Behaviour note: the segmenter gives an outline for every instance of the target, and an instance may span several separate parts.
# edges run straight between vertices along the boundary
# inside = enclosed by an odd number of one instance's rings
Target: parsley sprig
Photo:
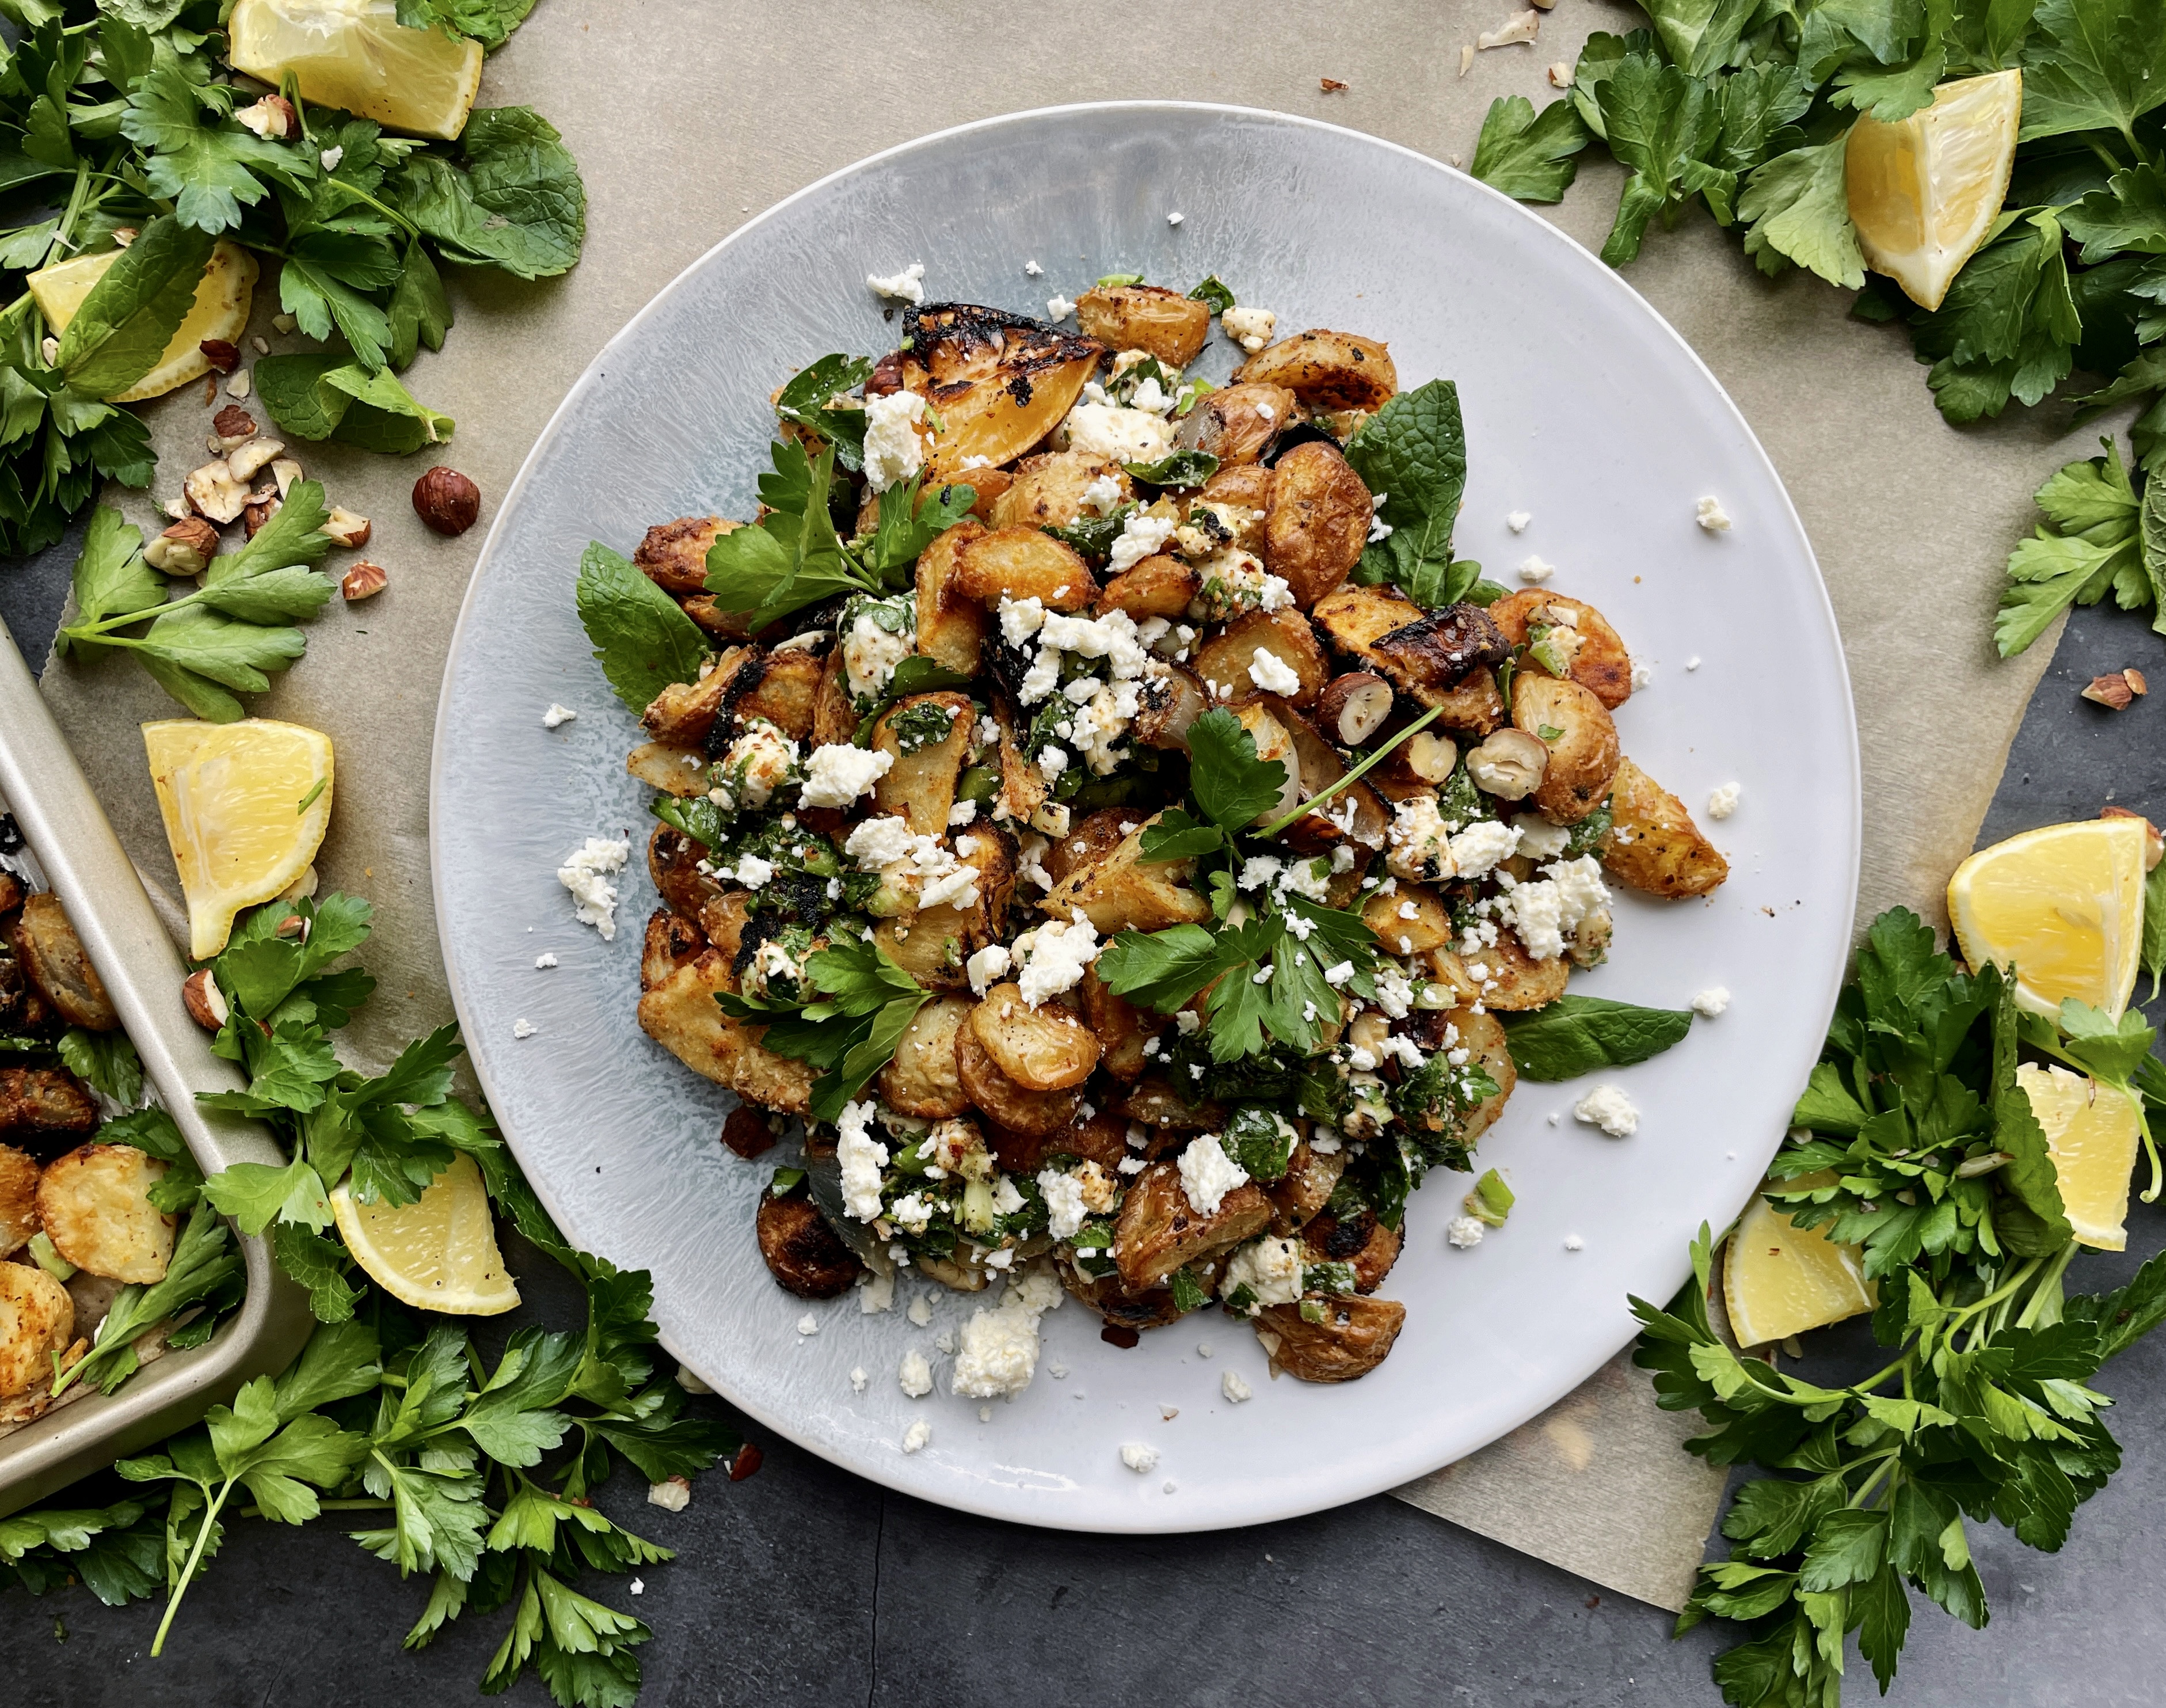
[[[764,1047],[821,1070],[814,1085],[810,1113],[815,1120],[832,1122],[876,1072],[890,1060],[905,1030],[930,995],[878,943],[845,929],[832,944],[808,956],[805,964],[807,981],[818,994],[808,1001],[790,1002],[727,992],[718,993],[716,1002],[731,1017],[764,1024]]]

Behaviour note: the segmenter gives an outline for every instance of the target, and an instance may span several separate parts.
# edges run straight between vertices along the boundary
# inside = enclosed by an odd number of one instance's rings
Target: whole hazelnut
[[[1548,747],[1535,736],[1513,727],[1499,728],[1466,756],[1467,769],[1474,781],[1485,791],[1501,799],[1517,801],[1524,798],[1540,786],[1545,775],[1549,755]]]
[[[388,584],[388,575],[381,567],[367,561],[354,563],[346,573],[340,582],[341,596],[349,604],[372,597],[383,590]]]
[[[170,575],[181,576],[201,574],[218,549],[219,535],[211,524],[199,516],[191,516],[168,527],[144,549],[145,561],[152,568]]]
[[[184,982],[182,995],[185,1007],[191,1018],[205,1029],[215,1032],[222,1029],[230,1015],[229,1005],[219,989],[209,968],[193,972]]]
[[[432,467],[415,484],[412,503],[418,516],[432,530],[448,537],[462,534],[477,521],[481,501],[478,489],[469,478],[447,467]]]

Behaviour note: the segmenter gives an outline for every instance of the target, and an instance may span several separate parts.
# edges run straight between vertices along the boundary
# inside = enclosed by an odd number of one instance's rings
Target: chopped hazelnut
[[[210,462],[192,472],[184,481],[185,495],[198,515],[222,526],[237,520],[251,497],[246,483],[235,478],[226,463],[221,459]]]
[[[252,439],[229,452],[225,460],[235,478],[242,480],[249,480],[269,464],[284,451],[283,442],[272,439],[258,437]]]
[[[220,374],[230,373],[239,363],[240,353],[235,346],[228,341],[208,338],[201,341],[198,350],[214,369]]]
[[[283,499],[287,495],[293,484],[304,475],[302,466],[293,458],[282,457],[273,461],[271,468],[278,495]]]
[[[372,523],[368,519],[335,506],[320,531],[338,544],[349,548],[361,548],[367,544],[372,531]]]
[[[296,115],[291,103],[282,96],[272,93],[234,113],[235,120],[266,140],[282,140],[291,137],[298,129]]]
[[[2116,672],[2096,677],[2081,693],[2079,697],[2115,711],[2124,709],[2131,704],[2136,692],[2126,679],[2126,672]]]
[[[341,579],[340,587],[342,598],[349,604],[372,597],[383,590],[388,584],[388,575],[381,567],[366,561],[353,564]]]
[[[252,540],[257,533],[283,507],[283,501],[274,490],[258,494],[252,494],[251,502],[243,508],[242,517],[247,537]]]
[[[425,472],[416,483],[412,494],[415,510],[426,526],[440,534],[455,537],[468,530],[478,519],[480,503],[479,489],[468,477],[447,467],[437,466]]]
[[[2141,672],[2132,666],[2121,674],[2133,695],[2144,695],[2148,691],[2148,685]]]
[[[200,574],[216,553],[219,537],[209,523],[200,517],[192,516],[173,524],[145,548],[145,561],[153,568],[171,575],[182,576]]]

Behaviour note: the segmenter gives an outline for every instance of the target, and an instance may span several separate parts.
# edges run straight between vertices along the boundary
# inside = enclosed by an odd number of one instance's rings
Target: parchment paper
[[[367,956],[383,987],[349,1047],[380,1065],[402,1040],[449,1017],[428,887],[427,777],[435,701],[455,617],[484,528],[452,542],[426,533],[409,508],[411,483],[435,459],[468,473],[483,490],[484,524],[557,401],[614,331],[679,270],[754,211],[855,159],[932,130],[1002,112],[1091,99],[1149,97],[1217,100],[1314,115],[1461,163],[1496,96],[1551,98],[1544,68],[1574,60],[1588,32],[1635,28],[1640,14],[1610,0],[1559,0],[1535,43],[1482,53],[1462,79],[1458,50],[1516,9],[1508,0],[1101,1],[1088,9],[1022,0],[994,9],[959,0],[836,0],[817,6],[668,0],[547,0],[484,72],[483,104],[533,104],[556,123],[580,161],[589,195],[586,257],[569,278],[529,288],[492,277],[448,280],[458,320],[444,351],[417,363],[408,383],[460,425],[440,457],[390,460],[331,447],[298,447],[334,501],[371,517],[389,590],[350,610],[335,602],[311,627],[309,657],[254,707],[331,733],[338,767],[323,881],[374,901],[378,929]],[[1900,900],[1939,920],[1945,874],[1969,847],[2054,636],[2015,663],[1997,663],[1989,637],[2000,563],[2030,520],[2029,494],[2052,468],[2091,444],[2053,410],[1962,432],[1942,425],[1900,331],[1848,321],[1846,297],[1809,278],[1763,280],[1727,237],[1699,216],[1651,238],[1626,278],[1686,336],[1742,408],[1786,481],[1815,542],[1842,629],[1861,718],[1866,837],[1860,918]],[[1624,1593],[1673,1609],[1682,1601],[1714,1516],[1723,1479],[1676,1450],[1686,1424],[1655,1410],[1643,1378],[1619,1359],[1539,1420],[1402,1494],[1430,1510]],[[66,660],[47,671],[45,690],[140,868],[172,881],[135,726],[178,710],[132,667]],[[196,463],[211,410],[198,383],[152,409],[162,479],[125,506],[145,526]],[[1598,247],[1618,199],[1616,169],[1591,160],[1554,219],[1582,243]],[[275,332],[267,272],[254,329],[277,350],[314,347]],[[1783,637],[1767,637],[1767,669],[1782,668]]]

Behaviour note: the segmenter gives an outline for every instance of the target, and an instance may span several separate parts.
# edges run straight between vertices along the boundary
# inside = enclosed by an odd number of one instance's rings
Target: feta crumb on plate
[[[819,1320],[812,1314],[808,1313],[800,1316],[796,1324],[796,1331],[801,1336],[811,1336],[817,1334],[820,1330]]]
[[[557,879],[573,896],[577,920],[594,928],[605,940],[613,940],[616,933],[615,911],[618,897],[617,888],[607,880],[623,868],[631,851],[628,841],[589,837],[566,856],[557,870]]]
[[[868,1372],[861,1367],[854,1367],[849,1373],[849,1380],[853,1391],[861,1394],[866,1391],[869,1379]]]
[[[1555,573],[1556,567],[1545,562],[1537,555],[1530,555],[1519,564],[1518,572],[1522,580],[1530,585],[1539,584],[1548,581]]]
[[[1156,1449],[1145,1444],[1131,1442],[1124,1444],[1120,1447],[1120,1458],[1126,1467],[1139,1474],[1147,1473],[1157,1466],[1160,1456]]]
[[[921,1293],[913,1298],[906,1311],[907,1319],[917,1327],[928,1326],[932,1319],[932,1307],[928,1299],[924,1294]]]
[[[1598,1085],[1573,1106],[1573,1114],[1579,1122],[1596,1126],[1612,1138],[1630,1137],[1636,1132],[1640,1116],[1623,1089],[1612,1084]]]
[[[1509,512],[1505,519],[1508,527],[1514,535],[1524,532],[1532,520],[1530,512],[1523,510]]]
[[[912,1423],[902,1438],[901,1449],[906,1454],[914,1454],[928,1444],[932,1437],[931,1425],[922,1418]]]
[[[1457,1249],[1470,1249],[1481,1244],[1486,1235],[1486,1225],[1478,1219],[1471,1215],[1462,1215],[1453,1219],[1447,1225],[1446,1236],[1450,1245]]]
[[[1741,785],[1734,781],[1717,787],[1709,796],[1708,808],[1710,817],[1717,820],[1727,819],[1735,810],[1741,795]]]
[[[1725,1012],[1731,1000],[1730,991],[1725,986],[1713,986],[1698,992],[1692,997],[1689,1006],[1700,1015],[1709,1018],[1718,1017]]]
[[[1033,277],[1043,276],[1043,269],[1035,260],[1030,260],[1026,262],[1023,271],[1027,276]]]
[[[1718,499],[1710,494],[1698,499],[1696,508],[1696,521],[1703,530],[1711,534],[1730,531],[1733,521],[1725,511]]]
[[[1568,1251],[1576,1252],[1583,1249],[1584,1242],[1578,1235],[1567,1235],[1564,1242],[1565,1249]]]
[[[920,1399],[932,1391],[933,1382],[929,1362],[922,1351],[913,1349],[905,1353],[900,1363],[898,1378],[901,1391],[907,1398]]]
[[[866,280],[868,286],[883,298],[921,305],[925,299],[923,280],[926,270],[925,264],[919,261],[887,278],[868,274]]]
[[[1185,215],[1178,211],[1169,212],[1166,217],[1169,225],[1178,226],[1183,223]]]
[[[545,711],[542,720],[547,727],[553,729],[578,717],[577,711],[552,701]]]
[[[515,1019],[513,1029],[515,1038],[522,1040],[536,1034],[539,1029],[531,1021],[523,1018]]]
[[[545,970],[557,968],[559,965],[558,958],[554,952],[547,952],[536,957],[534,964],[536,969]]]
[[[1254,1396],[1252,1388],[1239,1373],[1229,1368],[1223,1371],[1220,1385],[1223,1396],[1230,1403],[1236,1404],[1245,1402]]]
[[[1075,312],[1075,304],[1064,295],[1057,294],[1048,300],[1046,306],[1046,318],[1051,321],[1059,321]]]

